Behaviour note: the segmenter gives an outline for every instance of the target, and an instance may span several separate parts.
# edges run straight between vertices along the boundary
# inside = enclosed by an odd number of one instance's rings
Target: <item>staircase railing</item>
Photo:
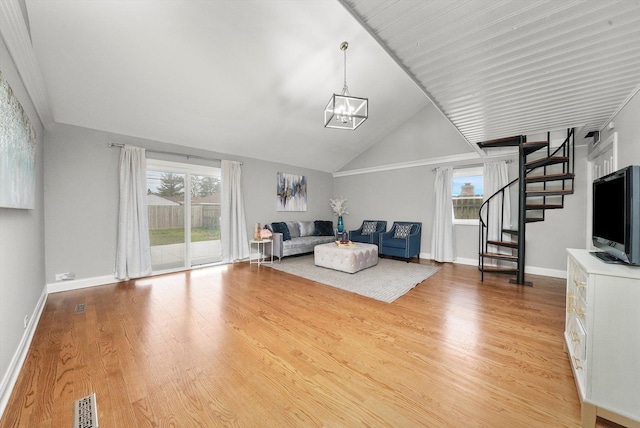
[[[574,138],[574,128],[567,129],[567,136],[561,145],[556,148],[552,153],[549,153],[550,147],[548,149],[547,157],[555,157],[560,153],[561,156],[568,157],[571,159],[571,162],[567,163],[565,168],[565,164],[563,164],[563,173],[567,174],[574,173],[575,169],[575,144],[570,144]]]
[[[480,224],[479,245],[479,254],[488,253],[488,247],[489,235],[492,230],[489,224],[489,218],[491,206],[491,202],[501,196],[500,219],[498,226],[500,240],[504,239],[505,230],[504,219],[504,206],[505,200],[504,195],[509,189],[513,185],[519,181],[519,176],[504,186],[483,202],[480,208],[478,216]],[[484,278],[484,257],[479,257],[479,266],[481,271],[482,281]],[[483,209],[486,215],[483,219]]]

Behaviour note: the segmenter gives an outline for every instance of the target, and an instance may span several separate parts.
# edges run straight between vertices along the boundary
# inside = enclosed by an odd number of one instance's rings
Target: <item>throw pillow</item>
[[[413,224],[397,224],[395,228],[395,232],[393,238],[402,239],[406,239],[409,235],[411,231]]]
[[[285,222],[289,231],[289,233],[291,238],[295,238],[300,237],[300,230],[299,225],[297,221],[292,221],[288,222]]]
[[[331,221],[326,221],[316,220],[315,222],[314,220],[315,230],[315,235],[318,236],[332,236],[334,235],[333,226],[333,222]]]
[[[300,235],[301,237],[308,236],[313,236],[315,232],[315,226],[313,221],[301,221],[297,223],[299,223],[300,231]]]
[[[282,222],[275,222],[271,224],[272,231],[275,233],[281,233],[283,236],[283,241],[286,241],[291,239],[291,237],[288,229],[286,223]]]
[[[377,221],[365,221],[363,224],[361,234],[364,235],[370,235],[376,231],[377,229]]]

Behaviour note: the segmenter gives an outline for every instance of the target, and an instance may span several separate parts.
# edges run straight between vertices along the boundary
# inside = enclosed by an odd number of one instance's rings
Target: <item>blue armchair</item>
[[[353,242],[368,243],[378,245],[379,243],[379,234],[386,232],[387,223],[386,221],[376,220],[364,220],[359,229],[349,231],[349,239]]]
[[[421,244],[421,222],[394,222],[392,228],[387,232],[379,235],[379,254],[405,258],[408,262],[411,257],[417,256],[419,260]]]

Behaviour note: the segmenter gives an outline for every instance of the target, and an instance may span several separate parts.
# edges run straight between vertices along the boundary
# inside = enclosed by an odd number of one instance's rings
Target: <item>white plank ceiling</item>
[[[616,111],[637,89],[640,82],[640,1],[577,1],[573,0],[535,1],[510,1],[488,0],[456,1],[432,0],[408,1],[373,0],[342,0],[354,15],[410,75],[470,142],[571,127],[584,127],[584,131],[601,129]]]

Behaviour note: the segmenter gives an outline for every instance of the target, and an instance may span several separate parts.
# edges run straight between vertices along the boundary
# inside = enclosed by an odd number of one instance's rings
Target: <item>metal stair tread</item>
[[[483,148],[502,147],[506,147],[519,146],[522,141],[524,137],[522,136],[513,136],[509,137],[491,140],[480,142],[477,143],[478,147]]]
[[[483,252],[485,253],[480,253],[481,258],[482,257],[500,259],[513,261],[517,261],[517,256],[512,255],[504,254],[489,252]]]
[[[526,197],[545,196],[558,196],[571,194],[575,193],[573,189],[541,189],[537,190],[526,190]]]
[[[526,219],[526,223],[529,223],[540,222],[544,221],[544,218],[542,217],[527,217]]]
[[[491,245],[504,246],[504,247],[517,248],[519,243],[510,241],[491,240],[487,240],[487,244]]]
[[[547,165],[562,163],[569,163],[569,157],[563,156],[553,156],[551,157],[546,157],[538,159],[525,163],[525,167],[528,169],[533,169]]]
[[[564,205],[560,204],[527,204],[526,207],[527,210],[537,210],[556,209],[562,209]]]
[[[529,183],[538,182],[555,181],[566,180],[575,178],[575,173],[560,173],[558,174],[550,174],[535,176],[531,176],[527,175],[525,180]]]
[[[516,268],[499,267],[495,266],[483,266],[485,267],[478,266],[479,270],[484,272],[495,273],[516,274],[519,270]]]
[[[526,142],[522,144],[522,147],[525,153],[528,154],[532,153],[543,148],[547,147],[549,143],[546,141],[536,141],[534,142]]]

